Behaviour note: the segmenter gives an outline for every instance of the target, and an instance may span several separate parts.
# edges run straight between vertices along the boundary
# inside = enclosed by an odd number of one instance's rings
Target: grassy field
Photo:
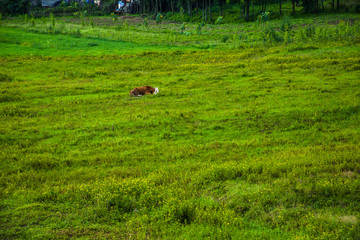
[[[164,23],[154,24],[123,18],[113,22],[111,18],[78,19],[68,18],[44,19],[2,19],[0,30],[0,149],[0,237],[4,239],[249,239],[360,239],[360,233],[360,20],[359,15],[326,15],[314,18],[275,20],[263,23],[205,25]],[[160,94],[135,98],[128,95],[130,89],[143,85],[159,86]]]

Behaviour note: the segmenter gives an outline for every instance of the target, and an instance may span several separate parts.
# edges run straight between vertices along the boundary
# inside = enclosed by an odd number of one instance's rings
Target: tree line
[[[287,0],[136,0],[139,4],[139,12],[145,14],[149,14],[153,13],[155,15],[160,12],[160,13],[169,12],[173,13],[182,11],[189,16],[193,15],[194,10],[200,10],[203,16],[203,20],[206,22],[212,18],[213,7],[217,7],[220,16],[223,16],[227,7],[237,5],[241,10],[246,21],[250,21],[252,15],[255,16],[260,13],[250,13],[250,5],[261,5],[261,11],[265,13],[267,5],[274,4],[279,4],[279,13],[282,14],[282,4]],[[295,7],[298,6],[298,7],[302,6],[305,14],[314,14],[325,10],[324,4],[324,0],[290,0],[292,3],[292,14],[296,14]],[[340,11],[340,0],[331,0],[332,11]]]
[[[259,14],[266,11],[268,5],[275,4],[279,6],[279,14],[282,15],[282,11],[283,4],[287,1],[291,1],[292,5],[292,13],[296,14],[296,7],[303,7],[304,14],[314,14],[324,10],[324,0],[134,0],[138,6],[137,12],[141,14],[146,14],[155,16],[159,13],[165,13],[169,12],[173,14],[178,13],[185,14],[190,17],[194,14],[202,13],[202,20],[205,22],[212,22],[212,16],[215,8],[219,16],[224,16],[226,9],[232,6],[236,6],[240,11],[241,16],[247,21],[251,21]],[[34,6],[36,2],[41,4],[41,0],[0,0],[0,13],[3,15],[10,15],[27,14],[30,8]],[[112,0],[102,0],[100,7],[104,10],[104,14],[114,9],[118,1]],[[339,11],[341,7],[340,0],[328,0],[333,11]],[[80,3],[87,2],[82,0],[64,0],[61,5],[70,4],[77,2]],[[251,5],[256,5],[260,7],[260,12],[251,12]]]

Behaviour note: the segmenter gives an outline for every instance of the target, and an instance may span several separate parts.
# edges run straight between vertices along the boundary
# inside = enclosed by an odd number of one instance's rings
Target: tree
[[[223,16],[225,7],[226,5],[226,0],[218,0],[220,9],[220,16]]]
[[[211,23],[211,2],[213,1],[209,0],[209,7],[208,5],[209,13],[209,20]]]
[[[30,0],[0,0],[0,13],[6,15],[13,15],[24,14],[28,13],[28,11],[30,4]]]
[[[212,0],[203,0],[202,2],[203,18],[204,22],[208,22],[209,20],[211,23],[211,10]]]
[[[170,0],[171,13],[172,12],[173,14],[175,10],[176,0]]]
[[[292,7],[293,11],[292,9],[292,14],[295,15],[295,5],[298,3],[297,0],[292,0]]]
[[[282,14],[282,2],[283,1],[279,0],[279,12],[281,16]]]
[[[306,14],[310,14],[315,12],[316,10],[317,4],[316,6],[317,1],[315,0],[302,0],[303,6]]]
[[[250,15],[249,13],[251,0],[244,0],[245,2],[245,21],[249,21],[250,19]]]
[[[203,14],[203,18],[204,22],[207,22],[208,18],[207,11],[207,1],[205,0],[203,0],[203,9],[202,7],[203,11],[202,10]]]
[[[191,16],[192,14],[192,5],[191,7],[192,3],[191,5],[191,0],[186,0],[187,10],[188,15]]]
[[[267,0],[262,0],[261,3],[262,3],[262,7],[261,12],[265,12],[266,10]]]

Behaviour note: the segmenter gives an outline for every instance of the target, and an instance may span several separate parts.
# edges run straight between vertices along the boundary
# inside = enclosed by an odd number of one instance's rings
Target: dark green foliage
[[[305,29],[305,31],[306,37],[311,38],[313,37],[315,33],[315,29],[316,29],[314,25],[308,25]]]
[[[13,81],[13,78],[10,76],[6,74],[2,73],[0,73],[0,82],[8,82]]]
[[[230,36],[228,35],[223,35],[221,40],[224,44],[225,43],[229,40]]]
[[[129,213],[134,211],[135,209],[136,211],[134,200],[129,197],[130,196],[123,195],[122,196],[114,197],[107,202],[107,206],[109,210],[112,210],[114,208],[119,211],[120,214]]]
[[[304,8],[305,13],[307,14],[316,13],[317,9],[317,1],[315,0],[302,0],[302,5]]]
[[[168,214],[171,216],[171,221],[177,222],[181,224],[191,224],[195,219],[195,206],[191,203],[187,201],[186,202],[182,202],[177,205],[172,206],[171,209]]]
[[[261,37],[262,41],[267,42],[280,42],[282,41],[282,37],[281,36],[275,29],[275,28],[267,24],[264,24],[261,29]]]
[[[286,31],[290,31],[292,29],[293,25],[293,24],[290,18],[288,17],[284,17],[280,27],[281,31],[285,32]]]
[[[0,13],[4,15],[10,15],[12,16],[22,14],[20,15],[27,14],[29,6],[29,0],[0,0]]]

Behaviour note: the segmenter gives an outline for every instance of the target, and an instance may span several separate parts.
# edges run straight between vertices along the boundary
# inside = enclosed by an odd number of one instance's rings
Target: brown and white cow
[[[135,88],[129,92],[131,96],[140,96],[150,94],[157,94],[159,92],[158,88],[156,88],[149,86],[142,86],[144,87],[139,87]]]

